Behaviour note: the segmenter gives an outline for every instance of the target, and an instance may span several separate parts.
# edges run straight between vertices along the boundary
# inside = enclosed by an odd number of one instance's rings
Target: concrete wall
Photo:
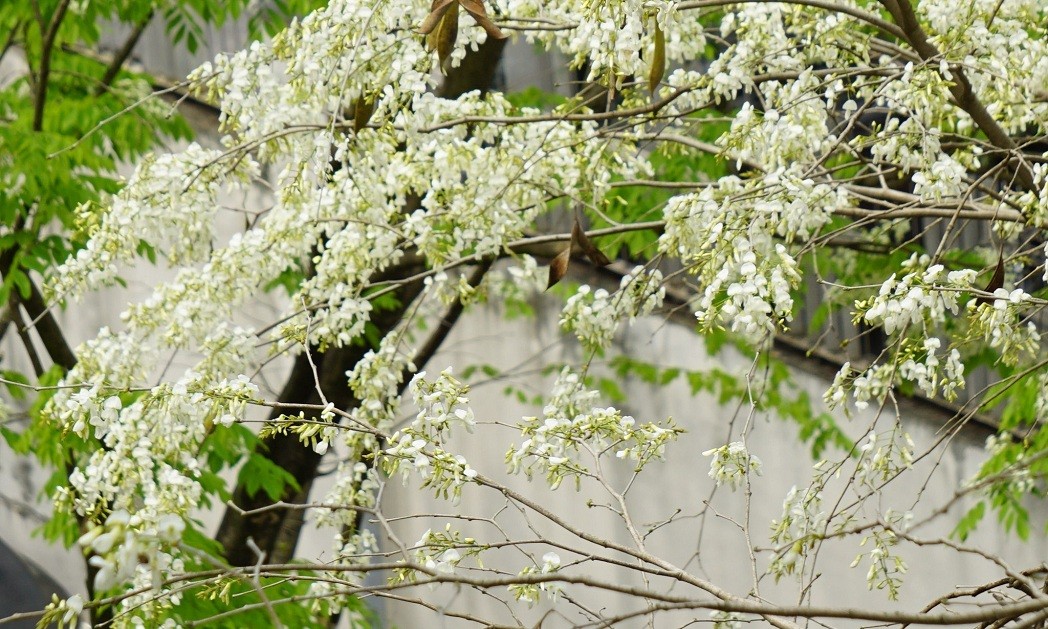
[[[721,405],[708,394],[693,396],[682,381],[660,389],[629,378],[621,384],[629,400],[623,407],[641,422],[671,417],[687,432],[668,449],[666,461],[653,463],[634,483],[627,497],[636,522],[663,522],[681,508],[678,521],[656,531],[647,541],[648,550],[744,596],[752,584],[745,539],[734,522],[745,521],[742,496],[714,486],[708,477],[709,459],[700,453],[736,438],[744,417],[735,404]],[[551,362],[577,362],[580,356],[572,338],[557,328],[558,307],[552,299],[540,298],[534,318],[506,320],[497,306],[484,306],[468,314],[426,369],[432,374],[450,365],[489,364],[514,377],[515,385],[538,394],[551,382],[536,369]],[[851,570],[846,567],[861,549],[856,538],[831,543],[819,554],[820,577],[812,593],[815,604],[914,609],[958,585],[982,583],[1000,575],[999,570],[979,556],[903,545],[900,552],[910,567],[900,604],[890,604],[880,592],[868,592],[864,579],[867,563]],[[48,545],[30,534],[49,505],[38,494],[48,474],[0,445],[0,539],[38,563],[72,593],[82,589],[83,565],[78,553]],[[809,482],[812,462],[807,446],[798,441],[796,427],[770,414],[754,416],[748,447],[763,460],[764,474],[754,482],[749,518],[753,545],[768,547],[769,522],[781,515],[782,499],[791,486]],[[914,472],[888,488],[880,506],[913,511],[919,518],[951,497],[958,486],[977,472],[986,432],[974,425],[950,439],[945,449],[917,463]],[[465,454],[472,466],[491,478],[504,477],[506,451],[521,438],[505,425],[542,411],[503,394],[504,380],[475,385],[470,398],[480,424],[474,433],[459,435],[451,447]],[[661,366],[697,370],[715,366],[741,375],[750,370],[751,362],[731,352],[710,359],[700,339],[686,325],[651,316],[623,330],[615,349]],[[433,499],[429,492],[394,479],[388,484],[383,505],[389,518],[418,514],[452,514],[495,519],[511,534],[534,537],[499,493],[469,487],[458,506]],[[588,482],[579,493],[568,483],[551,493],[539,477],[530,483],[515,477],[509,484],[585,531],[625,544],[631,543],[622,522],[607,510],[586,503],[605,503],[608,496]],[[72,338],[87,338],[102,322],[113,323],[117,306],[145,286],[133,280],[131,290],[94,296],[61,316]],[[1048,554],[1048,543],[1040,535],[1026,545],[1001,531],[991,517],[969,543],[982,550],[1000,554],[1019,569]],[[903,400],[899,407],[904,427],[920,450],[940,438],[946,415],[932,408]],[[426,595],[431,602],[504,616],[498,602],[445,585]],[[389,621],[401,627],[438,626],[432,612],[401,603],[377,604]],[[421,517],[396,523],[399,539],[411,544],[427,529],[442,529],[453,517]],[[592,596],[573,586],[567,593],[610,615],[632,609],[636,603],[617,596]],[[330,555],[331,531],[307,530],[298,550],[303,559]],[[641,585],[628,570],[584,565],[572,571],[623,584]],[[817,400],[830,381],[794,367],[795,382]],[[796,600],[795,585],[762,580],[762,594],[785,604]],[[580,541],[537,516],[530,519],[541,536],[578,547]],[[521,554],[501,550],[484,561],[514,572],[528,564]],[[916,533],[925,539],[946,536],[960,511],[955,510],[940,522]],[[483,541],[499,540],[490,524],[467,524],[461,529]],[[631,465],[622,463],[607,470],[612,483],[621,488],[631,477]],[[860,433],[873,419],[873,411],[843,421],[851,432]],[[3,345],[6,365],[18,364],[20,351],[9,338]],[[1048,505],[1038,504],[1030,514],[1034,524],[1048,521]],[[668,615],[663,626],[677,626],[684,617]],[[828,504],[841,492],[839,484],[826,492]],[[569,614],[549,626],[583,619]],[[768,565],[767,553],[757,558],[759,571]],[[546,609],[539,605],[529,616],[534,620]],[[572,553],[558,551],[567,564]],[[217,524],[217,513],[204,517]],[[318,482],[317,497],[326,488]]]
[[[721,405],[710,395],[693,396],[682,381],[662,389],[631,379],[621,383],[630,401],[624,407],[641,422],[673,417],[687,432],[668,449],[665,461],[652,464],[631,486],[627,501],[635,523],[673,521],[646,538],[648,550],[743,597],[754,587],[745,535],[738,525],[749,519],[752,546],[768,549],[771,520],[781,517],[783,498],[793,485],[805,486],[813,475],[809,448],[798,440],[796,427],[771,414],[755,414],[748,440],[749,449],[763,461],[763,475],[755,480],[748,514],[742,490],[716,489],[708,476],[709,459],[700,453],[738,438],[748,409],[735,404]],[[899,551],[909,566],[899,603],[890,603],[882,592],[868,592],[865,579],[869,561],[849,570],[849,564],[862,550],[859,536],[827,543],[817,558],[820,576],[811,591],[814,604],[915,610],[959,585],[979,584],[1001,576],[999,568],[975,554],[902,544]],[[536,319],[506,321],[495,306],[476,311],[456,329],[443,352],[426,367],[431,374],[450,364],[484,363],[525,374],[523,388],[540,392],[550,380],[534,373],[534,366],[551,362],[578,362],[574,341],[558,329],[556,306],[545,298],[539,300]],[[918,521],[950,498],[979,469],[986,430],[971,425],[888,487],[877,503],[878,509],[912,510]],[[751,361],[729,350],[712,359],[689,327],[661,317],[649,317],[624,330],[617,340],[616,350],[657,365],[693,370],[717,367],[743,376],[752,368]],[[501,479],[505,471],[504,454],[520,437],[504,426],[523,416],[541,414],[541,408],[522,405],[502,394],[502,381],[476,386],[470,395],[480,425],[473,435],[461,435],[455,443],[480,473]],[[509,484],[583,530],[626,545],[632,542],[620,518],[606,509],[586,505],[609,503],[608,495],[591,481],[578,491],[567,483],[552,493],[538,477],[531,484],[517,478]],[[458,507],[432,498],[429,492],[393,480],[383,505],[389,518],[418,513],[451,513],[495,520],[508,530],[529,538],[518,515],[497,492],[476,488],[465,493]],[[998,553],[1018,569],[1048,555],[1048,541],[1037,530],[1028,544],[1002,532],[990,516],[968,543],[984,552]],[[929,405],[900,400],[901,423],[921,451],[941,439],[948,415]],[[478,610],[512,620],[493,599],[451,586],[442,586],[427,599],[455,611]],[[446,516],[399,523],[399,538],[412,543],[428,528],[442,529],[448,521],[484,542],[501,539],[490,523],[460,523]],[[401,626],[468,626],[419,607],[390,602],[388,612]],[[565,592],[610,616],[638,608],[638,601],[615,595],[593,595],[580,586],[569,586]],[[569,572],[601,578],[619,584],[644,585],[631,571],[583,563]],[[798,601],[797,583],[763,578],[760,583],[761,594],[783,605]],[[796,366],[791,372],[797,387],[818,400],[831,381]],[[548,539],[602,552],[534,514],[529,518]],[[924,540],[947,536],[962,510],[956,507],[944,518],[913,533]],[[613,486],[621,490],[632,478],[632,465],[622,463],[606,470]],[[851,434],[861,434],[876,418],[872,409],[842,423]],[[856,496],[838,480],[824,492],[827,507],[840,497],[846,505]],[[499,551],[500,567],[514,572],[529,564],[519,552]],[[682,613],[663,616],[655,626],[681,626],[693,618],[704,621],[709,616]],[[547,626],[561,626],[585,620],[568,605]],[[678,595],[699,595],[696,590],[655,580],[652,589]],[[1048,504],[1032,505],[1031,522],[1048,522]],[[547,611],[542,605],[524,616],[527,627]],[[762,574],[770,560],[769,553],[758,554],[756,567]],[[893,412],[885,412],[878,425],[890,428]],[[564,563],[580,557],[557,549]],[[845,466],[842,479],[850,474],[854,466]],[[546,551],[532,548],[537,558]]]

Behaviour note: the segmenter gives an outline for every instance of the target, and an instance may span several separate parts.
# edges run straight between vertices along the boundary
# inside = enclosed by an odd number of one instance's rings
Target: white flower
[[[64,606],[66,610],[62,618],[62,623],[74,627],[78,625],[77,620],[83,611],[84,605],[83,597],[79,594],[75,594],[64,601]]]
[[[561,567],[561,557],[556,553],[551,551],[544,554],[542,558],[543,563],[542,572],[545,573],[556,572]]]
[[[161,517],[157,524],[157,535],[163,541],[169,544],[174,544],[180,541],[185,528],[185,522],[182,517],[172,514],[168,514]]]
[[[750,474],[762,475],[762,464],[759,458],[749,453],[745,446],[742,442],[733,442],[728,445],[702,452],[703,456],[712,456],[709,475],[719,485],[727,483],[733,490]]]

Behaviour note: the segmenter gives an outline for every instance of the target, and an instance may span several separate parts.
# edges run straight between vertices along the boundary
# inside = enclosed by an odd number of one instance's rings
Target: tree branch
[[[155,14],[155,9],[150,9],[147,15],[137,23],[122,46],[116,53],[108,66],[95,91],[96,95],[101,95],[110,86],[129,57]]]
[[[18,335],[28,356],[35,375],[39,379],[45,371],[27,328],[24,318],[21,313],[17,304],[11,304],[10,308],[10,312]]]
[[[988,140],[996,147],[1012,155],[1017,162],[1016,170],[1020,181],[1027,191],[1035,191],[1033,173],[1019,155],[1019,147],[1011,137],[998,123],[988,111],[975,93],[962,68],[955,65],[949,69],[953,79],[950,86],[950,91],[957,105],[971,116],[976,125],[986,134]],[[902,30],[902,35],[924,61],[930,63],[942,58],[940,51],[929,41],[927,35],[921,27],[909,0],[882,0],[882,3]]]
[[[28,299],[21,301],[32,321],[31,325],[37,332],[53,362],[59,365],[68,372],[76,365],[77,359],[62,330],[42,296],[34,281],[29,276],[30,294]]]
[[[53,49],[58,30],[70,4],[70,0],[61,0],[52,15],[46,30],[42,32],[41,57],[34,98],[34,115],[32,129],[37,132],[42,129]]]
[[[28,324],[20,325],[20,332],[31,327],[35,329],[53,362],[61,366],[67,371],[72,369],[77,361],[60,327],[50,311],[33,279],[27,274],[26,279],[30,287],[30,295],[23,299],[17,291],[13,291],[11,297],[11,307],[16,309],[18,305],[24,307],[30,319]],[[0,276],[7,277],[14,270],[18,249],[14,247],[0,254]]]
[[[14,44],[18,31],[21,27],[21,22],[17,22],[12,25],[11,29],[2,47],[0,47],[0,61],[2,61],[6,54]]]

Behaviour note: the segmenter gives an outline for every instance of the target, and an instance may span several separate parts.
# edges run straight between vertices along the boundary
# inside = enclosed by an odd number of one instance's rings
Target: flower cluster
[[[50,294],[60,299],[77,298],[85,291],[111,284],[115,279],[119,264],[128,262],[135,256],[141,243],[145,242],[165,254],[171,264],[197,263],[209,252],[214,236],[213,223],[220,191],[227,186],[242,186],[258,173],[258,164],[249,158],[227,165],[220,151],[205,149],[193,143],[181,153],[152,157],[141,162],[125,188],[112,199],[103,214],[95,207],[87,206],[80,208],[81,229],[90,237],[86,246],[57,268],[49,285]]]
[[[824,394],[824,400],[831,409],[839,406],[846,398],[849,391],[853,394],[855,408],[866,409],[871,400],[880,405],[893,386],[903,381],[913,382],[929,397],[940,395],[947,400],[955,400],[958,390],[965,387],[964,368],[960,353],[955,347],[945,355],[945,364],[941,360],[937,352],[941,346],[941,340],[935,337],[923,338],[908,337],[899,341],[895,354],[896,363],[881,364],[875,363],[857,374],[849,361],[842,365],[829,389]]]
[[[214,404],[210,407],[215,418],[208,417],[207,423],[212,424],[216,423],[225,426],[229,426],[242,419],[248,405],[260,401],[258,385],[254,384],[246,375],[242,374],[231,380],[224,380],[209,386],[204,396],[213,400],[224,400],[223,404]]]
[[[425,380],[426,372],[420,372],[414,376],[409,387],[413,399],[419,410],[411,428],[417,434],[423,434],[438,442],[447,436],[451,428],[457,425],[471,432],[476,422],[472,409],[468,405],[469,401],[466,395],[470,388],[453,376],[449,368],[440,373],[437,379],[431,381]]]
[[[425,568],[433,576],[438,577],[443,574],[453,574],[463,559],[470,557],[478,558],[486,548],[471,537],[464,537],[459,531],[453,530],[449,522],[442,531],[427,530],[413,546],[413,559],[416,564]],[[419,578],[419,571],[411,566],[394,569],[393,583],[408,581],[413,582]]]
[[[633,417],[622,415],[618,409],[595,407],[597,393],[585,389],[577,374],[566,368],[559,375],[553,389],[553,397],[544,409],[544,417],[525,418],[520,425],[525,441],[507,451],[506,460],[512,473],[524,472],[529,476],[537,470],[545,473],[550,487],[556,489],[567,478],[574,478],[577,484],[589,472],[580,455],[587,451],[593,460],[607,452],[614,452],[617,458],[636,461],[636,468],[640,471],[651,459],[662,457],[666,445],[677,436],[680,431],[671,420],[658,424],[652,423],[638,424]]]
[[[422,478],[422,487],[433,487],[439,496],[456,500],[460,497],[462,486],[475,481],[479,473],[470,466],[464,456],[453,454],[444,449],[443,443],[450,434],[451,429],[457,427],[472,431],[476,420],[465,396],[468,386],[454,378],[449,370],[444,370],[436,380],[427,382],[424,371],[414,377],[410,386],[411,392],[419,411],[415,419],[409,427],[395,433],[390,439],[391,446],[383,451],[380,460],[385,471],[390,475],[402,471],[405,483],[412,470]]]
[[[527,31],[528,39],[557,47],[572,59],[573,65],[580,67],[589,62],[589,80],[601,80],[606,83],[620,86],[627,76],[649,76],[654,55],[656,24],[663,33],[665,59],[672,62],[686,61],[701,55],[706,44],[706,37],[702,22],[693,14],[682,14],[676,10],[675,3],[665,0],[495,0],[494,4],[506,14],[519,18],[573,26],[569,29],[555,29]]]
[[[159,385],[126,401],[115,395],[105,396],[97,386],[64,396],[56,411],[70,429],[85,437],[92,436],[100,440],[104,447],[95,450],[70,473],[69,483],[77,492],[76,509],[81,515],[94,512],[99,508],[131,509],[141,499],[136,515],[149,519],[154,514],[167,512],[184,514],[196,507],[201,494],[199,446],[216,425],[228,426],[241,418],[247,405],[257,399],[258,388],[246,376],[212,381],[202,374],[189,370],[179,381]]]
[[[1008,290],[1000,288],[994,291],[991,303],[970,302],[971,326],[968,333],[968,339],[984,341],[998,353],[1000,361],[1007,365],[1017,365],[1024,359],[1037,354],[1041,337],[1036,325],[1031,321],[1022,322],[1022,312],[1032,297],[1021,289]]]
[[[392,422],[400,401],[399,391],[406,374],[416,370],[408,355],[398,347],[401,336],[395,331],[384,337],[377,350],[369,350],[347,373],[348,383],[358,403],[357,407],[352,411],[353,418],[365,425],[386,429]]]
[[[430,570],[440,573],[452,573],[464,557],[463,552],[468,556],[480,554],[481,549],[473,538],[465,537],[464,539],[458,531],[453,531],[449,523],[442,532],[435,532],[431,529],[426,531],[416,543],[415,561]]]
[[[769,82],[761,87],[768,107],[760,114],[748,103],[744,103],[732,121],[731,129],[718,139],[718,144],[726,148],[739,165],[757,160],[770,173],[784,172],[794,164],[811,162],[830,147],[834,139],[828,132],[827,126],[836,104],[830,94],[829,100],[805,98],[822,80],[809,69],[804,69],[796,80],[783,83]]]
[[[930,259],[927,255],[920,256],[915,254],[901,266],[910,271],[899,280],[894,274],[883,283],[876,297],[866,301],[857,301],[855,306],[867,323],[882,326],[887,334],[907,334],[926,335],[939,322],[943,321],[947,312],[956,315],[959,308],[958,301],[960,290],[969,289],[976,276],[975,271],[968,269],[946,272],[942,264],[929,265]]]
[[[41,621],[48,622],[58,617],[58,625],[59,629],[63,629],[67,624],[71,627],[78,627],[80,624],[80,617],[83,612],[85,602],[82,595],[76,594],[66,599],[59,599],[57,594],[53,594],[51,603],[45,609]]]
[[[337,505],[339,508],[318,508],[315,521],[318,526],[345,527],[344,530],[353,530],[357,521],[357,513],[354,507],[373,508],[376,503],[376,496],[380,485],[376,469],[360,461],[354,462],[340,462],[335,484],[326,494],[323,505]]]
[[[749,453],[744,443],[740,442],[732,442],[730,444],[702,452],[703,456],[713,456],[710,465],[709,477],[713,479],[717,485],[728,484],[732,490],[736,489],[739,483],[753,474],[760,475],[762,471],[762,464],[759,458]]]
[[[513,584],[508,587],[516,600],[525,602],[531,605],[538,602],[543,591],[552,602],[556,602],[559,595],[562,591],[562,586],[556,582],[548,581],[543,581],[538,583],[525,583]],[[561,567],[561,558],[556,552],[547,552],[542,556],[542,567],[527,566],[518,573],[521,577],[536,574],[544,575],[557,573]]]
[[[822,508],[822,493],[813,487],[803,488],[792,487],[783,502],[783,513],[780,519],[771,521],[772,531],[771,540],[785,549],[775,555],[768,570],[777,578],[794,573],[798,569],[798,564],[808,553],[816,547],[823,534],[827,517]]]
[[[649,314],[662,304],[665,294],[661,273],[657,270],[647,271],[637,266],[633,271],[622,278],[619,291],[611,293],[601,288],[594,290],[587,285],[581,286],[575,294],[570,297],[564,307],[560,321],[561,326],[570,331],[574,331],[578,339],[589,352],[601,351],[608,348],[619,325],[624,321],[633,322],[637,317]]]
[[[916,192],[923,200],[940,201],[944,198],[961,196],[966,186],[964,179],[966,175],[966,168],[953,157],[943,154],[924,171],[914,173],[913,178]]]
[[[863,445],[859,447],[859,461],[856,474],[863,483],[874,489],[912,465],[914,457],[914,444],[909,435],[897,427],[882,436],[871,431]]]
[[[1044,27],[1041,21],[1039,30],[1026,28],[1039,15],[1043,17],[1044,6],[1033,0],[1024,0],[1006,3],[977,2],[973,3],[960,0],[933,0],[919,4],[917,9],[930,28],[931,40],[943,53],[935,69],[947,80],[953,79],[951,68],[963,68],[966,77],[999,123],[1011,133],[1021,131],[1031,124],[1042,124],[1046,105],[1031,98],[1028,86],[1042,84],[1048,77],[1048,64],[1044,60],[1048,50],[1048,44],[1043,37]]]
[[[864,556],[868,556],[870,564],[866,577],[867,584],[869,589],[885,590],[890,600],[897,600],[902,582],[902,575],[906,573],[908,568],[904,560],[898,555],[892,552],[899,542],[896,530],[904,530],[912,519],[912,512],[901,513],[890,509],[885,514],[886,525],[861,538],[860,546],[865,546],[872,541],[873,548],[867,553],[860,553],[850,565],[855,568],[862,560]]]
[[[837,407],[846,400],[848,391],[853,392],[855,408],[862,409],[868,408],[870,399],[880,403],[893,386],[895,369],[890,365],[872,365],[867,370],[856,375],[850,362],[845,362],[838,371],[832,384],[823,396],[824,401],[831,410]]]
[[[78,543],[90,557],[89,563],[98,569],[93,584],[96,591],[106,591],[134,576],[139,567],[148,570],[152,578],[154,587],[160,587],[162,580],[161,571],[171,559],[160,551],[161,545],[170,547],[179,543],[185,528],[185,521],[179,515],[169,514],[161,516],[153,523],[145,522],[142,517],[121,510],[111,513],[102,525],[97,525],[79,538]]]
[[[898,354],[899,358],[898,377],[914,382],[927,396],[934,397],[941,392],[943,398],[950,401],[956,398],[958,389],[965,387],[964,368],[959,351],[955,348],[950,350],[945,359],[945,364],[941,364],[937,351],[941,346],[940,339],[933,337],[924,340],[908,339],[902,342]]]
[[[809,238],[826,224],[835,209],[847,203],[847,194],[803,176],[794,168],[769,173],[764,179],[743,180],[733,176],[722,178],[717,185],[697,193],[675,197],[668,202],[664,213],[667,224],[659,243],[663,252],[680,257],[702,281],[704,288],[696,309],[697,319],[708,328],[729,321],[733,330],[752,342],[761,342],[780,325],[792,320],[794,301],[791,291],[800,283],[801,276],[797,262],[784,242],[777,242],[775,236],[781,236],[787,243],[794,238]]]

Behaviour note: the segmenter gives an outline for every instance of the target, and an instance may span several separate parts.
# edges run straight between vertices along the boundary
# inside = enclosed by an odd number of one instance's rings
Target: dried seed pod
[[[489,37],[496,39],[504,39],[507,37],[490,18],[487,13],[483,0],[459,0],[461,5],[487,33]]]
[[[984,289],[985,292],[992,293],[998,289],[1003,287],[1004,279],[1004,257],[1002,252],[999,257],[999,260],[992,277]],[[975,298],[977,304],[987,303],[992,305],[996,299],[990,297],[985,297],[979,296]]]
[[[441,68],[444,69],[445,62],[449,59],[454,48],[458,33],[459,5],[454,3],[445,13],[439,25],[434,32],[430,34],[431,41],[429,41],[430,47],[436,50]]]
[[[654,95],[665,73],[666,66],[665,57],[665,35],[657,21],[655,25],[654,42],[654,52],[648,78],[650,92]]]
[[[450,10],[452,6],[458,6],[458,0],[433,0],[431,10],[417,31],[419,34],[428,35],[434,31],[440,23],[446,12]]]
[[[547,286],[547,290],[559,282],[567,272],[569,264],[572,246],[570,242],[566,244],[565,248],[552,259],[549,265],[549,276]]]
[[[612,261],[592,243],[587,236],[582,228],[577,216],[572,231],[572,242],[590,259],[592,263],[598,266],[608,266]]]
[[[353,114],[354,122],[354,131],[357,132],[366,127],[375,111],[375,98],[368,99],[363,96],[359,96],[355,102]]]

